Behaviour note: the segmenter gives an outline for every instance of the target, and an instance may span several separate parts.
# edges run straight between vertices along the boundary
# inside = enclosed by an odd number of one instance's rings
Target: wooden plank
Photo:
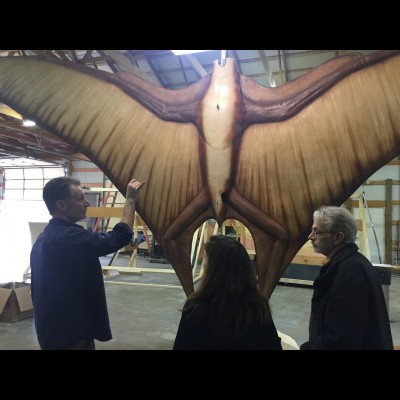
[[[160,273],[175,274],[175,272],[173,269],[169,269],[165,268],[166,269],[158,268],[151,268],[143,267],[145,268],[135,267],[128,267],[114,266],[110,265],[112,266],[103,266],[102,269],[107,271],[109,270],[113,270],[117,271],[121,274],[128,274],[143,275],[143,272],[152,273]]]
[[[309,280],[296,279],[286,278],[282,278],[278,281],[281,283],[287,283],[305,285],[311,286],[313,285],[313,281]]]
[[[310,254],[304,253],[297,253],[293,259],[292,262],[294,264],[316,265],[322,266],[326,263],[327,259],[327,257],[318,253],[308,253]]]
[[[375,180],[373,181],[366,181],[363,186],[376,185],[384,185],[386,184],[386,180]],[[392,180],[392,184],[395,185],[400,185],[400,180]]]
[[[367,203],[368,207],[371,208],[380,208],[378,207],[384,208],[385,206],[385,201],[383,200],[368,200]],[[358,208],[358,200],[352,200],[352,206],[356,208]],[[400,200],[393,200],[392,205],[400,205]]]
[[[106,280],[103,282],[108,284],[125,285],[138,286],[147,287],[168,288],[173,288],[182,289],[182,286],[172,285],[157,284],[143,283],[129,282],[125,282],[109,280]]]
[[[350,198],[348,199],[347,199],[345,203],[344,202],[346,208],[352,213],[353,213],[352,199]]]
[[[324,254],[314,252],[312,244],[309,239],[301,248],[297,253],[293,259],[291,263],[294,264],[299,264],[310,265],[323,266],[328,259]]]
[[[388,264],[392,264],[393,260],[392,245],[392,209],[393,211],[392,202],[392,186],[393,182],[392,179],[387,179],[386,182],[385,192],[386,192],[386,201],[384,212],[384,237],[385,243],[384,241],[385,250],[384,259],[384,263]]]
[[[122,267],[118,266],[114,266],[110,265],[112,266],[102,266],[102,270],[107,271],[108,271],[112,270],[117,271],[121,274],[125,273],[128,274],[143,275],[142,271],[136,268]]]
[[[122,213],[123,207],[89,207],[86,214],[88,218],[93,217],[115,218],[120,218],[122,217]]]
[[[158,273],[164,273],[171,274],[175,274],[175,270],[167,268],[163,269],[164,268],[154,268],[138,267],[137,269],[143,272]]]
[[[197,249],[196,250],[196,254],[195,259],[192,266],[193,274],[193,278],[195,275],[195,267],[197,266],[200,255],[200,254],[201,249],[203,254],[204,250],[204,247],[203,242],[204,244],[205,233],[207,229],[207,221],[202,224],[201,229],[200,236]],[[191,256],[191,262],[193,259],[193,253]],[[194,252],[194,247],[192,242],[192,248]],[[199,229],[197,229],[197,234],[199,231]],[[204,258],[202,253],[201,256]]]
[[[96,167],[97,168],[74,168],[73,172],[75,173],[88,172],[102,172],[102,170]]]
[[[88,187],[90,188],[85,188],[86,191],[103,192],[117,192],[118,190],[117,188],[113,188],[95,187]]]
[[[400,160],[396,159],[394,160],[393,160],[386,164],[386,166],[390,166],[389,165],[393,166],[400,165]]]
[[[361,229],[358,229],[360,233],[359,236],[359,244],[360,252],[364,254],[369,260],[370,258],[370,250],[368,237],[368,233],[365,214],[364,200],[365,200],[364,196],[360,194],[359,197],[359,214],[361,221]]]

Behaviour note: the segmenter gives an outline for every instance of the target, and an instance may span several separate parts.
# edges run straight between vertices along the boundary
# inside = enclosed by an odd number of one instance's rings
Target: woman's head
[[[216,291],[231,292],[239,293],[250,290],[258,290],[256,278],[249,256],[246,249],[240,242],[233,238],[222,235],[213,235],[205,245],[205,253],[206,259],[201,286],[204,290],[207,286],[207,292],[212,293]]]
[[[204,272],[197,290],[190,295],[183,310],[195,309],[200,304],[208,304],[204,318],[210,318],[214,330],[219,334],[230,332],[236,334],[245,331],[252,324],[270,324],[272,320],[268,302],[258,290],[257,279],[247,251],[239,241],[223,235],[213,235],[205,245],[205,261]]]

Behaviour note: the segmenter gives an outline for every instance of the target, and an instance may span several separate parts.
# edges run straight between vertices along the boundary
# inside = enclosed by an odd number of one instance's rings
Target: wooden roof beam
[[[147,81],[156,85],[161,86],[161,83],[155,78],[146,74],[137,66],[132,64],[128,57],[127,57],[118,51],[116,50],[104,50],[104,53],[110,57],[118,64],[123,67],[126,71],[135,73]]]

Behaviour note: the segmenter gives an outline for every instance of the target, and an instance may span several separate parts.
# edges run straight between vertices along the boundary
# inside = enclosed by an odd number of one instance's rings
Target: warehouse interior
[[[119,209],[125,200],[104,172],[76,147],[38,125],[26,126],[27,119],[7,104],[0,103],[0,240],[3,245],[0,256],[0,283],[29,281],[29,254],[36,232],[33,227],[37,223],[41,230],[50,218],[41,198],[43,185],[52,177],[70,175],[80,179],[92,204],[91,211],[84,223],[87,228],[108,231],[119,219],[118,210],[103,215],[94,208]],[[97,349],[112,350],[168,350],[172,348],[180,317],[180,311],[186,297],[181,285],[172,267],[162,254],[155,252],[156,241],[144,221],[138,215],[135,235],[144,234],[144,240],[136,247],[102,259],[103,270],[113,338],[110,342],[96,343]],[[132,72],[151,83],[169,90],[176,90],[192,86],[212,71],[214,62],[222,63],[227,58],[233,58],[242,74],[269,88],[281,86],[300,77],[326,62],[342,55],[357,53],[365,55],[372,54],[376,50],[215,50],[177,56],[169,50],[0,50],[0,57],[12,57],[53,58],[111,73]],[[400,284],[398,279],[400,268],[400,157],[396,157],[372,175],[347,199],[346,204],[360,221],[359,246],[372,262],[384,271],[385,279],[383,285],[388,306],[394,345],[400,345]],[[310,248],[305,246],[275,289],[270,299],[273,316],[278,330],[300,344],[307,340],[309,315],[313,281],[321,266],[321,260],[314,257]],[[0,349],[39,350],[32,315],[14,322],[0,322]],[[200,243],[210,235],[216,225],[211,223],[198,229],[196,243],[192,248],[194,272],[200,273],[203,257]],[[227,225],[221,229],[241,237],[241,241],[251,241],[251,236],[244,226]],[[287,343],[288,350],[294,348]]]

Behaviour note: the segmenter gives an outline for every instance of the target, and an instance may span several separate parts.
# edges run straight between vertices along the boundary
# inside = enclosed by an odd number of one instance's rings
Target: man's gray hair
[[[353,215],[350,211],[343,207],[329,206],[321,206],[318,210],[314,211],[313,217],[314,221],[322,225],[321,229],[328,232],[342,232],[346,243],[351,243],[355,242],[357,234],[358,229],[357,225],[357,221]]]

